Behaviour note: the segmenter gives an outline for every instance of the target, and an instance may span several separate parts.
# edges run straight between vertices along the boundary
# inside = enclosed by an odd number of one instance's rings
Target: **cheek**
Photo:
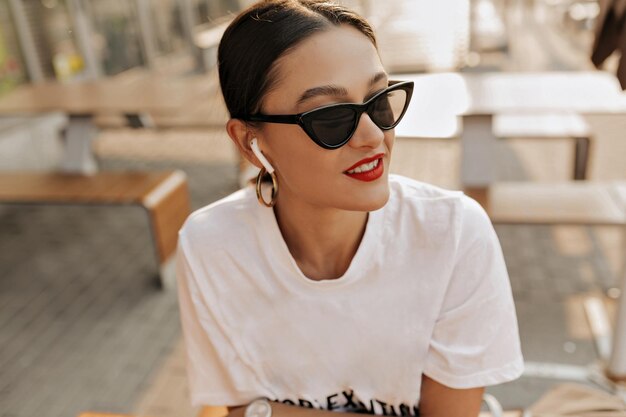
[[[299,126],[284,125],[276,125],[266,129],[266,134],[268,135],[271,155],[276,169],[289,183],[293,182],[311,179],[312,176],[323,177],[325,173],[329,174],[336,170],[335,164],[337,155],[320,147],[311,140]],[[315,171],[315,175],[310,174]]]

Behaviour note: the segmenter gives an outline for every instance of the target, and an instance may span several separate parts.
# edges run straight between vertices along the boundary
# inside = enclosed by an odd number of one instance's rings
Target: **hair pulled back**
[[[340,5],[324,0],[265,0],[252,5],[237,16],[225,31],[218,48],[218,68],[221,90],[231,118],[236,118],[255,113],[260,110],[262,100],[276,81],[277,76],[274,65],[279,58],[287,53],[308,37],[314,34],[342,24],[350,25],[368,37],[376,47],[374,31],[366,20],[354,12]]]

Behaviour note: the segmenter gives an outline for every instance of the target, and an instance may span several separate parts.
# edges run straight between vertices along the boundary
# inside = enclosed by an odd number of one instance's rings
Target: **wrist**
[[[253,401],[246,407],[244,412],[243,417],[272,417],[272,407],[270,402],[267,399],[261,398]]]

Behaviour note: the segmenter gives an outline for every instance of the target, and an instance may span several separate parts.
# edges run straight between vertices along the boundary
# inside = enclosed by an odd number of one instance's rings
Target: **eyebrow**
[[[305,101],[317,96],[347,96],[348,92],[346,88],[340,86],[332,85],[325,85],[312,88],[305,91],[300,97],[297,102],[298,105]],[[369,79],[368,86],[371,87],[382,79],[387,77],[386,72],[379,72]]]

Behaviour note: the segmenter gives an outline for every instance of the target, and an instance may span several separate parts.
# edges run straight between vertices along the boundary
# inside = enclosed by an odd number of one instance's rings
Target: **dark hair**
[[[352,26],[368,37],[376,47],[374,31],[366,20],[351,10],[330,1],[318,0],[264,0],[253,5],[238,15],[225,31],[218,48],[218,67],[221,90],[228,110],[232,119],[259,112],[263,98],[276,82],[275,62],[299,43],[313,34],[326,30],[330,27],[345,24]]]

